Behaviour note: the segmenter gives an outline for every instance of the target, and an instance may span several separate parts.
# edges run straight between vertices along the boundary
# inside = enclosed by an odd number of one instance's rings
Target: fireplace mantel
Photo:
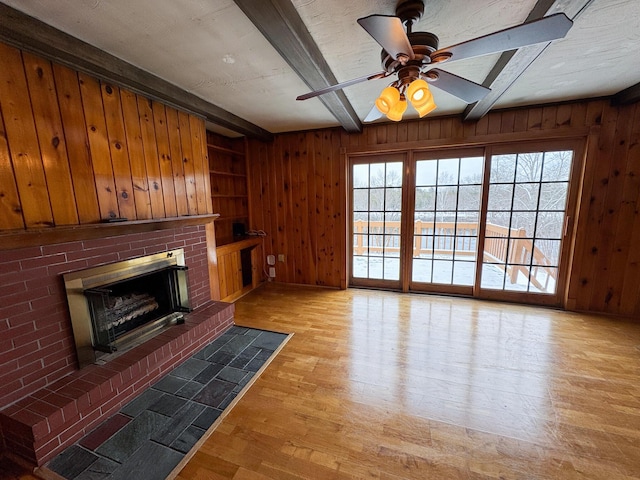
[[[47,245],[100,238],[119,235],[169,229],[186,226],[203,225],[215,220],[221,215],[218,214],[199,215],[130,221],[114,222],[43,228],[7,231],[0,234],[0,251],[28,247]]]

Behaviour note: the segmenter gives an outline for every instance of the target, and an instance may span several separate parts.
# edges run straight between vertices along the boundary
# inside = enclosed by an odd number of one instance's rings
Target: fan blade
[[[410,43],[400,18],[393,16],[373,15],[358,19],[357,21],[383,48],[387,52],[396,60],[401,55],[407,56],[410,60],[414,58],[413,48]]]
[[[385,115],[376,108],[375,103],[373,107],[371,110],[368,114],[363,121],[366,122],[372,122],[381,118]]]
[[[385,78],[391,74],[385,71],[384,71],[378,73],[366,76],[361,77],[330,86],[301,95],[296,98],[296,100],[304,100],[328,93],[334,91],[359,83],[374,79]]]
[[[516,49],[521,47],[538,43],[547,42],[564,37],[574,23],[563,13],[559,13],[509,28],[436,51],[430,55],[432,61],[437,62],[458,60]]]
[[[436,87],[461,99],[469,104],[479,101],[491,91],[489,88],[448,72],[438,69],[433,69],[428,72],[436,72],[438,79],[428,79],[430,86]]]

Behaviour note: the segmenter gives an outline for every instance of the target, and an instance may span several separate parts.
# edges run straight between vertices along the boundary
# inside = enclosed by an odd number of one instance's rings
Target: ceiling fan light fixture
[[[383,90],[378,98],[376,99],[375,104],[379,111],[384,114],[388,114],[400,101],[400,92],[395,87],[390,86],[383,89]]]
[[[437,106],[434,101],[432,95],[431,95],[428,101],[423,104],[419,106],[414,105],[414,107],[418,113],[420,118],[424,117],[425,116],[437,108]]]
[[[401,120],[403,115],[407,108],[408,103],[405,99],[401,99],[393,106],[386,115],[388,119],[397,122]]]
[[[429,89],[429,87],[426,81],[422,79],[417,79],[412,82],[408,85],[406,92],[407,97],[411,103],[416,109],[432,101],[432,95]]]

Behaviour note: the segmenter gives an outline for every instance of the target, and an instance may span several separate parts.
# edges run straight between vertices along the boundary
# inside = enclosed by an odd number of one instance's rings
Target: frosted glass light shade
[[[407,88],[406,95],[408,99],[412,104],[416,108],[420,107],[426,104],[431,101],[432,95],[429,89],[427,82],[421,79],[417,79],[412,82]]]
[[[388,114],[397,104],[400,100],[400,92],[396,88],[392,87],[386,87],[381,93],[379,97],[376,99],[375,104],[379,111],[384,114]]]
[[[400,121],[403,115],[407,108],[407,100],[399,100],[394,106],[387,114],[387,118],[393,121]]]
[[[418,106],[413,105],[415,106],[414,107],[419,114],[420,119],[421,118],[428,114],[437,108],[437,106],[434,101],[432,95],[431,95],[427,102],[422,105]]]

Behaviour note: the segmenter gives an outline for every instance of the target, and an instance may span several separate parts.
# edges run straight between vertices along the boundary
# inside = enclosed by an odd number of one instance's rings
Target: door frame
[[[359,287],[380,288],[408,292],[442,294],[457,294],[479,299],[499,300],[509,302],[564,307],[567,301],[569,282],[569,274],[572,268],[579,201],[583,180],[590,129],[575,128],[552,136],[532,135],[515,133],[502,135],[498,138],[484,138],[475,140],[407,142],[403,144],[359,146],[346,147],[342,150],[346,175],[345,201],[346,205],[345,252],[346,287]],[[481,261],[476,271],[476,282],[470,295],[453,291],[447,292],[440,289],[415,291],[409,288],[410,281],[409,253],[401,253],[400,264],[401,271],[399,285],[393,288],[374,282],[363,282],[357,285],[352,284],[353,228],[352,170],[354,162],[361,163],[368,163],[370,159],[377,158],[381,160],[395,154],[404,154],[405,179],[403,177],[403,224],[401,236],[413,231],[412,217],[406,213],[411,200],[415,200],[415,172],[408,172],[409,166],[413,164],[416,154],[427,152],[431,155],[437,155],[441,152],[448,156],[454,151],[468,151],[473,148],[485,150],[485,172],[483,180],[480,228],[478,242],[478,256],[484,249],[484,242],[488,189],[485,184],[486,170],[491,165],[487,160],[496,152],[510,149],[512,154],[521,151],[531,151],[537,147],[552,150],[573,150],[574,154],[567,195],[567,200],[564,235],[562,240],[556,294],[552,295],[526,292],[524,299],[522,292],[515,292],[480,289]],[[406,246],[408,242],[400,242]]]

